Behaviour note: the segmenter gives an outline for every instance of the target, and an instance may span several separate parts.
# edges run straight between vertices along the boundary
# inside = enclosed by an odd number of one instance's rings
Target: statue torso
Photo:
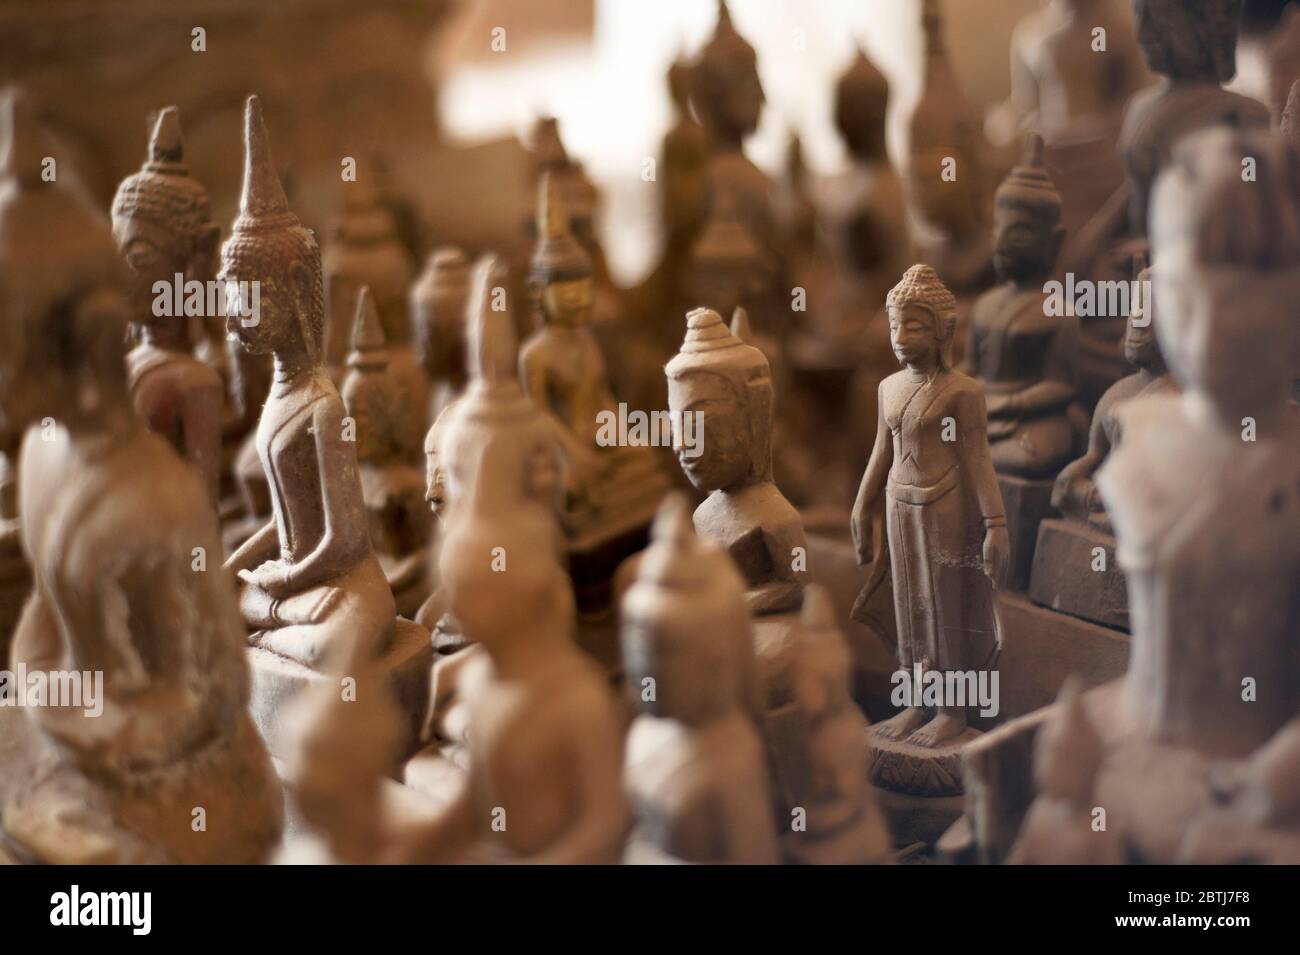
[[[1056,337],[1065,326],[1067,319],[1047,315],[1044,308],[1045,294],[1038,290],[1022,291],[1009,283],[984,293],[976,303],[971,319],[969,353],[972,357],[976,376],[985,387],[997,392],[1012,392],[1036,383],[1046,377],[1049,355]]]
[[[905,370],[888,377],[881,385],[882,413],[893,442],[894,457],[889,480],[897,484],[929,489],[951,480],[960,471],[960,441],[956,439],[961,419],[958,409],[961,394],[975,392],[977,387],[969,377],[952,370],[942,371],[930,382]],[[946,431],[951,440],[944,440]]]
[[[321,368],[287,391],[273,387],[264,407],[258,428],[256,446],[268,483],[283,556],[290,560],[304,557],[318,545],[325,531],[327,519],[322,498],[322,480],[315,429],[315,412],[321,403],[332,402],[341,406],[341,400]]]

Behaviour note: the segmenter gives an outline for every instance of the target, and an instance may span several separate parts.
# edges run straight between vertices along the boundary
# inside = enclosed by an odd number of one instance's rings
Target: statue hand
[[[268,560],[252,571],[244,570],[238,572],[238,577],[245,582],[257,587],[272,597],[278,599],[291,595],[292,591],[288,582],[288,569],[281,560]]]
[[[983,566],[984,572],[994,584],[995,588],[1000,589],[1005,586],[1009,561],[1009,538],[1006,526],[990,526],[986,530],[983,546]]]

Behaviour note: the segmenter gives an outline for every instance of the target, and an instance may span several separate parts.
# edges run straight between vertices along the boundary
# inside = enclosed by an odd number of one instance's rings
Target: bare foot
[[[924,747],[935,747],[960,735],[967,726],[964,709],[939,710],[935,717],[927,724],[914,732],[907,738],[908,742]]]
[[[902,739],[911,733],[925,722],[925,710],[917,706],[905,709],[889,719],[873,725],[872,729],[876,735],[888,739]]]

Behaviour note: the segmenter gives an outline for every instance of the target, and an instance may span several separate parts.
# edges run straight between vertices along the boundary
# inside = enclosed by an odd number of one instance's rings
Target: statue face
[[[1047,274],[1054,263],[1057,242],[1055,225],[1046,213],[1030,209],[1017,203],[999,202],[994,210],[994,262],[997,273],[1003,281],[1031,279]]]
[[[183,248],[183,238],[157,224],[135,217],[120,217],[113,220],[113,233],[118,247],[127,265],[130,278],[129,298],[134,315],[145,321],[154,319],[153,303],[156,296],[154,289],[156,283],[165,282],[170,290],[177,273],[184,273],[188,263]]]
[[[568,325],[579,325],[586,324],[590,317],[593,297],[592,282],[589,276],[583,278],[552,281],[541,289],[540,298],[542,310],[548,321]]]
[[[226,326],[228,334],[235,337],[246,350],[254,354],[270,354],[280,352],[294,340],[301,340],[302,333],[297,324],[299,305],[298,297],[290,284],[252,271],[240,272],[228,268],[223,270],[221,280],[225,283],[226,297]],[[248,306],[241,302],[241,296],[249,293],[252,282],[257,282],[259,290],[255,315],[247,316]]]
[[[440,380],[449,377],[453,370],[464,364],[465,345],[463,327],[467,296],[440,296],[434,299],[417,304],[414,310],[415,341],[419,362],[431,379]]]
[[[887,311],[890,330],[891,345],[895,356],[900,364],[908,366],[924,365],[938,360],[940,343],[936,331],[937,319],[930,311],[916,304],[889,307]]]
[[[956,234],[964,233],[974,224],[975,216],[970,190],[964,187],[960,181],[945,181],[943,177],[944,161],[948,151],[925,150],[914,156],[908,170],[907,183],[910,196],[925,220],[946,232]],[[964,157],[956,155],[958,169],[966,168]]]
[[[703,491],[731,488],[750,478],[752,469],[750,410],[744,405],[730,381],[716,373],[697,371],[668,379],[669,405],[674,421],[674,450],[682,469],[694,486]],[[685,414],[702,414],[702,427],[695,444],[688,449],[678,433],[677,424]]]
[[[732,385],[720,375],[704,372],[691,372],[681,376],[668,378],[669,406],[676,421],[684,420],[687,415],[700,414],[700,423],[695,446],[688,447],[683,434],[674,426],[674,449],[682,469],[698,488],[708,490],[729,486],[744,476],[748,469],[748,454],[740,435],[748,432],[747,414]]]
[[[725,96],[725,108],[730,124],[744,135],[748,135],[754,132],[758,125],[765,99],[756,67],[753,63],[748,63],[737,69],[733,80],[728,86]]]

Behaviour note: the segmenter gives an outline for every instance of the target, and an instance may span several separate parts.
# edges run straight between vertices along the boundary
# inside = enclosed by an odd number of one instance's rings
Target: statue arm
[[[319,486],[325,525],[320,541],[312,551],[284,571],[287,590],[296,592],[324,583],[352,567],[371,548],[354,447],[343,438],[342,402],[335,397],[319,403],[313,416]]]
[[[1084,455],[1064,467],[1054,484],[1051,501],[1052,505],[1067,514],[1084,520],[1096,507],[1096,495],[1094,475],[1112,449],[1103,424],[1106,405],[1104,397],[1094,413],[1090,426],[1088,449]]]
[[[1068,406],[1076,398],[1078,373],[1079,336],[1078,319],[1057,319],[1059,324],[1046,360],[1043,379],[1017,393],[1011,403],[1013,414],[1045,414],[1058,411]]]
[[[878,395],[878,417],[875,441],[851,514],[851,530],[860,563],[864,564],[870,560],[872,510],[883,492],[893,463],[893,442],[884,414],[886,398],[882,382]]]
[[[279,554],[279,543],[277,527],[273,518],[249,538],[227,559],[224,565],[225,569],[233,573],[252,570],[265,561],[275,559]]]
[[[959,450],[962,470],[970,482],[970,486],[986,526],[1005,526],[1006,520],[1004,504],[993,466],[987,435],[987,418],[985,413],[983,396],[975,391],[964,391],[959,397],[957,408],[961,446]]]
[[[751,614],[761,614],[799,607],[804,588],[810,580],[807,565],[807,541],[800,521],[796,515],[791,523],[764,532],[764,541],[775,578],[748,591],[746,597]]]

